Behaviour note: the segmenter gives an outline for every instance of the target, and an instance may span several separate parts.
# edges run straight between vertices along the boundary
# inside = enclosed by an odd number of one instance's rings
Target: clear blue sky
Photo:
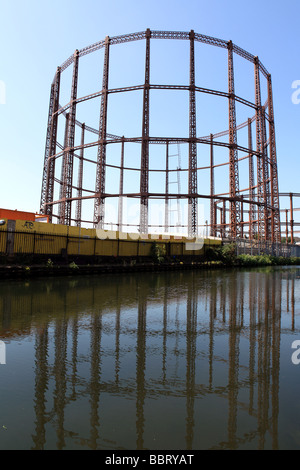
[[[141,0],[112,0],[108,2],[92,0],[11,1],[1,0],[0,57],[0,82],[5,90],[5,103],[0,104],[0,207],[38,212],[39,206],[50,87],[57,66],[62,64],[73,52],[109,36],[113,36],[148,29],[186,31],[193,29],[199,33],[231,41],[258,57],[272,75],[274,99],[280,191],[299,191],[300,105],[292,104],[292,83],[300,78],[299,45],[299,29],[300,7],[299,0],[287,0],[283,2],[272,2],[268,0],[253,0],[248,2],[237,0],[215,0],[211,1],[195,0],[155,0],[148,2]]]

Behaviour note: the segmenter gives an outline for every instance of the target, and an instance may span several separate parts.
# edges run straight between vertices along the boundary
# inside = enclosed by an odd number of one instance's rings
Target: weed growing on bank
[[[290,257],[288,258],[280,256],[274,256],[267,254],[256,255],[244,254],[236,255],[236,250],[234,244],[229,244],[216,249],[214,255],[210,254],[210,257],[212,260],[219,261],[224,265],[229,266],[239,266],[243,267],[256,266],[267,266],[300,265],[300,258],[296,257]]]

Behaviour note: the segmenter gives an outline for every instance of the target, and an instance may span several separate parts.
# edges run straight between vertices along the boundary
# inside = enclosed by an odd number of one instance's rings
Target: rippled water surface
[[[291,359],[300,357],[292,346],[293,341],[300,340],[300,267],[243,270],[195,271],[110,275],[23,281],[1,281],[0,286],[0,337],[4,364],[0,364],[0,449],[131,449],[300,449],[300,365]]]

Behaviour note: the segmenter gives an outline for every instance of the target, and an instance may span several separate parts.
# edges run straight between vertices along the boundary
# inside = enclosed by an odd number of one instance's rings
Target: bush
[[[289,264],[294,265],[300,265],[300,258],[296,257],[291,257],[289,260]]]
[[[159,244],[155,242],[154,241],[151,247],[151,255],[155,262],[161,263],[165,260],[166,252],[166,248],[165,244]]]
[[[227,266],[273,266],[300,265],[300,258],[294,257],[287,258],[282,256],[274,256],[266,254],[256,255],[244,254],[236,255],[236,248],[234,244],[228,244],[215,249],[210,248],[206,253],[204,258],[208,261],[217,261]]]
[[[244,266],[269,266],[274,264],[274,262],[273,258],[269,255],[265,254],[261,255],[252,255],[242,254],[238,256],[237,257],[237,261],[239,265]]]
[[[70,268],[75,270],[80,268],[78,266],[74,261],[70,263],[69,266]]]
[[[235,264],[236,260],[236,248],[234,244],[228,244],[230,245],[225,245],[218,249],[218,255],[219,253],[218,260],[220,261],[224,264],[227,265],[231,265]]]

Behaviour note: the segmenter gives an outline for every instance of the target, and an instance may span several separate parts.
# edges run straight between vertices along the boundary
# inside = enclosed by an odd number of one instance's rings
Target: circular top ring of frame
[[[232,52],[240,56],[253,64],[257,61],[258,68],[265,78],[269,79],[271,76],[269,72],[258,58],[230,41],[226,41],[218,38],[197,33],[192,30],[190,32],[174,31],[154,31],[147,29],[146,31],[126,34],[112,37],[106,36],[106,38],[81,49],[77,50],[57,68],[61,72],[65,71],[74,61],[76,54],[79,58],[104,48],[108,42],[110,46],[134,41],[145,40],[147,37],[153,39],[180,40],[190,40],[192,36],[194,41],[214,46],[225,49],[231,48]],[[66,115],[73,103],[80,103],[94,98],[101,97],[104,91],[100,90],[98,92],[72,100],[63,106],[59,105],[56,112],[58,116],[61,114]],[[213,138],[215,146],[219,144],[214,140],[229,134],[229,128],[217,133],[196,138],[198,143],[208,143]],[[230,98],[230,93],[196,86],[194,91],[223,97]],[[157,89],[190,90],[190,85],[154,85],[150,84],[149,89]],[[149,139],[149,144],[157,144],[169,142],[177,143],[186,142],[186,138],[162,138]],[[140,90],[144,89],[144,84],[140,85],[105,90],[109,93],[116,93],[120,91],[127,91]],[[234,95],[235,101],[251,108],[255,111],[258,109],[256,104],[240,96]],[[106,140],[111,143],[122,140],[128,141],[132,140],[119,135],[107,134]],[[86,131],[96,134],[100,131],[84,123]],[[248,120],[237,125],[236,130],[242,129],[248,125]],[[268,108],[268,101],[261,106],[264,110],[266,119],[270,119],[265,110]],[[82,127],[82,122],[75,120],[75,126]],[[251,122],[254,122],[256,118],[255,113],[251,118]],[[58,153],[54,158],[59,157],[61,153]],[[55,84],[55,76],[52,84]],[[246,149],[240,148],[241,152]]]

